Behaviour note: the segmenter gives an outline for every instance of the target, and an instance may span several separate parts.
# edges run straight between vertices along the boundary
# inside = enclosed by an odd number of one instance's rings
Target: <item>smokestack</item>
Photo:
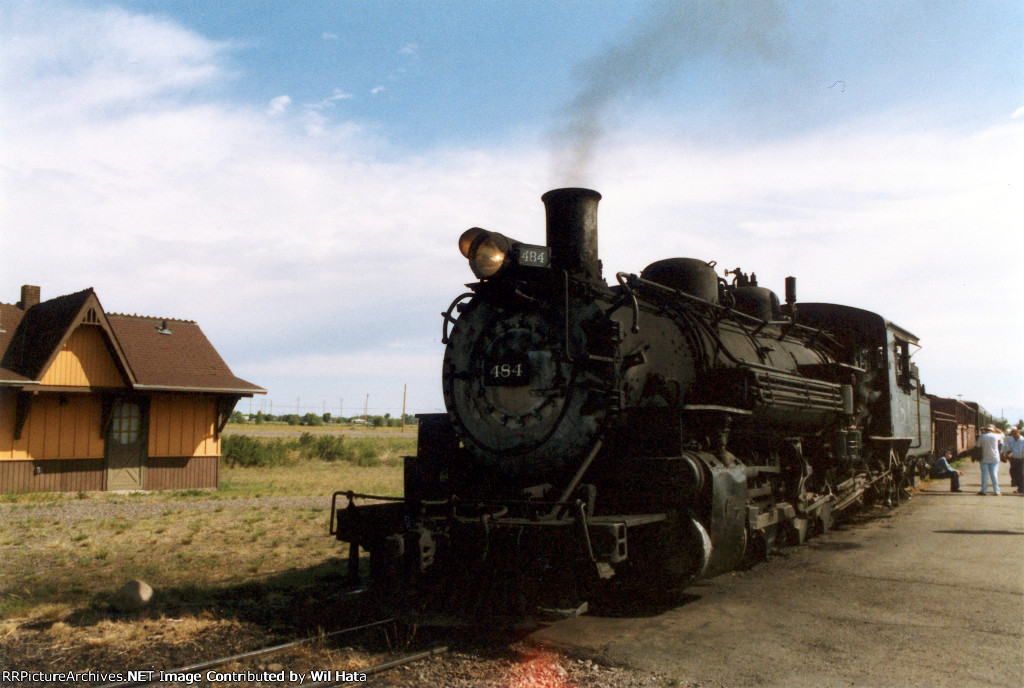
[[[552,250],[552,261],[556,266],[566,270],[572,275],[592,281],[603,282],[600,262],[598,258],[597,207],[602,195],[593,190],[581,188],[563,188],[549,191],[542,196],[546,211],[547,244]]]
[[[21,300],[17,305],[21,310],[26,311],[40,302],[40,295],[41,291],[39,286],[23,285],[21,288]]]

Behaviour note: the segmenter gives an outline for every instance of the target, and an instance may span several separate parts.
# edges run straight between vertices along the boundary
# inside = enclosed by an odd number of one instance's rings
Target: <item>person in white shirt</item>
[[[981,448],[981,470],[982,486],[979,495],[985,495],[987,490],[987,480],[991,478],[993,494],[997,496],[1001,494],[998,482],[998,471],[1002,450],[1002,443],[1003,435],[991,424],[985,428],[983,434],[978,437],[978,444]]]

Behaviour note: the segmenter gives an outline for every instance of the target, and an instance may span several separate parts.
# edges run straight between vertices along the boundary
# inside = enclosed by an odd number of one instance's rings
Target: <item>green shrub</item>
[[[223,437],[221,445],[222,456],[229,465],[236,466],[263,466],[284,465],[290,462],[287,444],[280,438],[275,438],[267,441],[263,441],[247,435],[228,435]]]
[[[309,433],[303,433],[298,440],[300,454],[303,459],[310,460],[317,460],[329,462],[342,461],[351,461],[353,457],[353,452],[350,445],[345,440],[343,436],[326,434],[315,436]]]
[[[381,445],[373,438],[360,438],[349,443],[348,449],[350,456],[347,460],[361,467],[369,467],[381,465],[382,461],[380,457],[381,451]]]
[[[352,461],[352,448],[347,444],[342,436],[322,435],[318,438],[315,448],[315,455],[318,459],[329,462],[340,461]]]
[[[222,441],[222,456],[230,466],[272,466],[293,464],[295,460],[333,462],[347,462],[363,467],[380,466],[383,462],[382,455],[392,455],[396,449],[390,445],[403,442],[400,440],[382,441],[377,438],[346,439],[343,435],[317,434],[306,432],[296,439],[285,439],[281,438],[265,439],[244,435],[226,435]]]

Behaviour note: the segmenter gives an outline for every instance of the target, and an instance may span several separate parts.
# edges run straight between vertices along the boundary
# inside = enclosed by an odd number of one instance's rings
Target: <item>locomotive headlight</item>
[[[459,241],[460,250],[469,260],[470,266],[475,276],[480,279],[490,278],[498,274],[505,265],[509,263],[512,243],[503,235],[474,227],[464,232]]]
[[[490,279],[507,270],[508,266],[517,266],[529,270],[535,268],[548,268],[551,264],[551,248],[544,246],[538,246],[522,243],[495,232],[491,232],[478,227],[473,227],[463,233],[459,240],[459,251],[466,257],[475,276],[479,279]]]
[[[465,258],[470,258],[470,250],[474,240],[483,234],[487,234],[487,231],[478,227],[474,227],[465,231],[461,236],[459,240],[459,247],[460,251]]]
[[[470,261],[470,265],[475,275],[482,279],[492,277],[503,268],[507,261],[510,247],[507,241],[500,235],[491,235],[477,245]]]

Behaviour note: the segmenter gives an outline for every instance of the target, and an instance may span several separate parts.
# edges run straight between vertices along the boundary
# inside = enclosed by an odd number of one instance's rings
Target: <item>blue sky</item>
[[[455,245],[462,230],[478,224],[536,244],[544,240],[542,192],[560,186],[587,185],[601,192],[600,247],[606,273],[637,271],[660,257],[691,256],[757,272],[763,284],[781,292],[785,276],[798,276],[801,300],[846,303],[879,312],[922,338],[917,360],[930,392],[973,399],[1014,421],[1024,415],[1022,285],[1010,268],[1019,258],[1024,120],[1024,7],[1021,2],[613,2],[124,2],[4,2],[0,9],[0,301],[16,302],[20,284],[40,284],[44,299],[93,286],[107,311],[196,319],[237,374],[267,388],[275,410],[360,412],[368,393],[371,410],[398,414],[406,383],[410,412],[440,410],[441,312],[472,277]]]

